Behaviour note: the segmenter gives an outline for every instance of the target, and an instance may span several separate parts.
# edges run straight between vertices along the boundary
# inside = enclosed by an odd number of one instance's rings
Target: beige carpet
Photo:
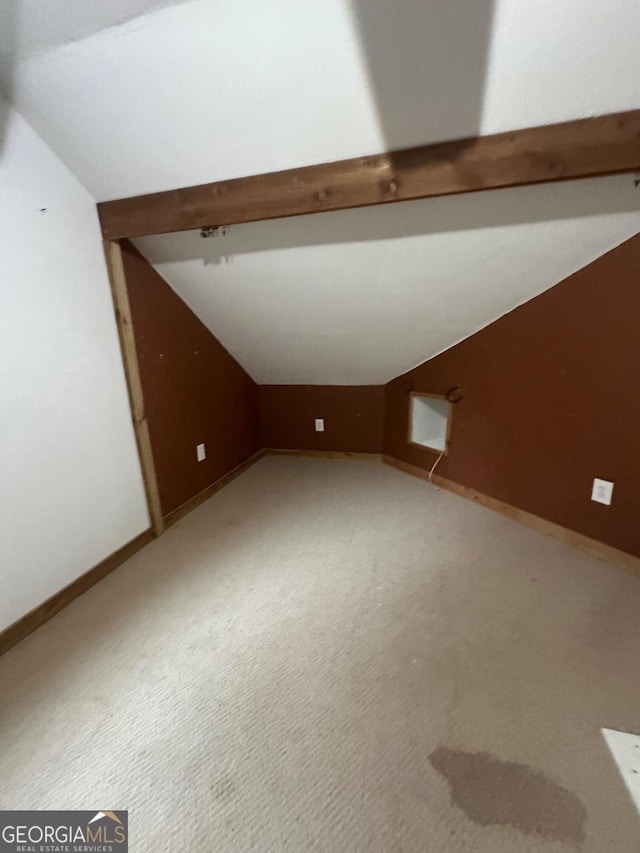
[[[369,463],[268,456],[0,660],[0,805],[4,808],[129,809],[131,851],[267,851],[489,853],[584,851],[591,853],[638,853],[640,820],[600,733],[601,726],[637,732],[640,728],[640,582],[629,575],[479,507],[387,467]]]

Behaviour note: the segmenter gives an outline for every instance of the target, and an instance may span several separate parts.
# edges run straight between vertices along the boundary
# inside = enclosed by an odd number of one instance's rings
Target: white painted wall
[[[2,285],[0,289],[0,616],[0,631],[150,526],[129,410],[94,200],[24,120],[0,100],[0,256],[2,264]]]

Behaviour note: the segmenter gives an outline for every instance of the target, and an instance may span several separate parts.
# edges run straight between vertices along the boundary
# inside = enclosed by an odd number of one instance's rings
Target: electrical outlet
[[[196,449],[197,455],[197,461],[200,462],[205,461],[206,455],[205,442],[197,445]]]
[[[320,418],[316,418],[315,421],[315,431],[318,432],[324,432],[325,427],[324,426],[324,419]]]
[[[612,482],[596,478],[594,478],[591,496],[591,500],[602,504],[611,505],[614,483]]]

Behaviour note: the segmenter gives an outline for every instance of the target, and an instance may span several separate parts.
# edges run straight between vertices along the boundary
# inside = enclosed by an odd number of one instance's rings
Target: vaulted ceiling
[[[604,4],[597,0],[396,0],[233,0],[126,0],[49,0],[46,11],[34,0],[4,6],[4,35],[0,40],[2,87],[43,137],[99,200],[349,157],[416,144],[640,107],[640,4],[633,0]],[[611,178],[500,191],[232,227],[228,236],[206,240],[193,233],[146,238],[137,243],[168,281],[260,382],[370,383],[384,381],[475,331],[640,230],[640,195],[630,175]]]
[[[510,189],[232,226],[226,236],[203,239],[196,231],[139,239],[135,243],[175,290],[259,382],[281,384],[382,384],[458,341],[565,277],[640,229],[640,195],[629,175],[609,178]]]
[[[3,0],[0,10],[0,58],[24,59],[63,44],[80,40],[109,28],[122,24],[148,13],[176,3],[181,0],[111,0],[107,2],[80,0],[47,0],[46,4],[40,0]]]

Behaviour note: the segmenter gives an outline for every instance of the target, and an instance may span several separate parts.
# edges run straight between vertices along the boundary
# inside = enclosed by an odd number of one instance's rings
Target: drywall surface
[[[385,453],[416,466],[429,470],[438,455],[406,443],[410,391],[442,394],[454,386],[461,386],[462,400],[453,406],[449,454],[438,464],[437,473],[463,485],[635,555],[640,555],[640,470],[638,448],[640,397],[636,392],[638,384],[638,317],[640,313],[640,234],[455,347],[386,385]],[[611,506],[590,501],[592,482],[595,477],[615,482]]]
[[[94,200],[21,117],[0,100],[0,126],[4,135],[0,166],[0,251],[3,271],[0,304],[0,515],[3,524],[0,539],[0,629],[9,625],[147,528],[149,523]]]
[[[391,148],[640,107],[640,4],[635,0],[606,4],[598,0],[396,0],[269,0],[235,0],[231,3],[190,0],[14,63],[3,78],[15,101],[51,145],[100,200],[357,156]],[[355,211],[233,228],[228,237],[206,242],[195,235],[139,243],[143,252],[212,332],[261,384],[381,384],[446,348],[555,283],[639,230],[624,215],[640,202],[629,176],[565,187],[557,185],[391,206],[382,211]],[[102,25],[124,10],[120,1],[94,0],[92,13]],[[67,20],[71,39],[77,30],[66,14],[39,25],[38,38],[61,37],[61,20]],[[136,0],[134,12],[162,5]]]
[[[123,258],[134,325],[145,404],[163,512],[168,514],[240,464],[259,449],[258,390],[254,382],[131,244],[123,245]],[[197,457],[197,445],[205,443],[205,458],[200,462]]]
[[[182,0],[93,0],[89,3],[84,0],[47,0],[46,5],[37,0],[20,0],[20,4],[7,0],[0,18],[0,58],[10,56],[27,57],[68,42],[80,40],[94,34],[129,21]]]
[[[377,385],[386,382],[464,338],[559,281],[640,230],[640,193],[631,175],[494,191],[232,226],[228,235],[203,240],[197,231],[136,240],[140,249],[197,315],[260,384]]]
[[[356,156],[393,148],[640,107],[640,53],[637,49],[640,7],[636,0],[617,0],[613,5],[594,0],[430,0],[322,0],[235,0],[231,3],[191,0],[56,48],[5,69],[5,86],[11,86],[18,107],[100,200]],[[34,30],[39,43],[63,41],[65,24],[69,41],[80,33],[77,14],[43,15],[39,4],[30,3],[26,11],[45,19],[36,27],[21,14],[19,34]],[[85,32],[114,21],[124,13],[121,0],[92,0],[94,22]],[[132,15],[163,4],[136,0]]]
[[[281,386],[260,386],[260,415],[262,443],[264,447],[273,449],[316,450],[373,453],[381,453],[383,444],[384,408],[385,390],[383,386],[330,386],[285,385]],[[315,431],[315,419],[324,420],[324,431]]]

